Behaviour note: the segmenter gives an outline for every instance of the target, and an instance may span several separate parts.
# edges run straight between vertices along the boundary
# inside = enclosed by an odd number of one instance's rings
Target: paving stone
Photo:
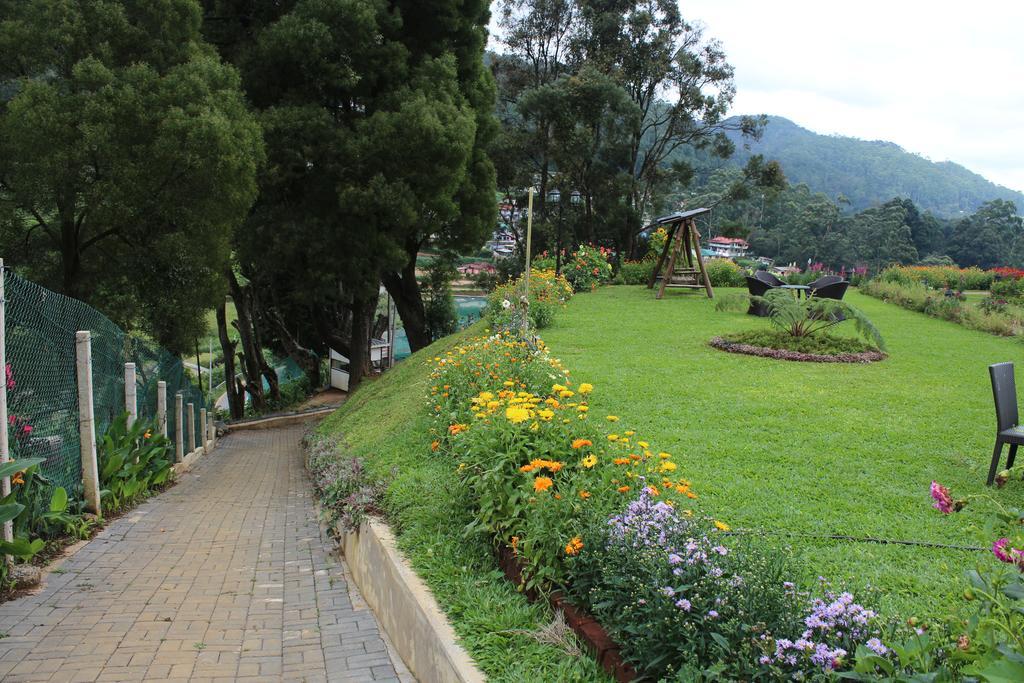
[[[408,672],[389,657],[376,620],[357,594],[350,599],[344,565],[332,556],[334,542],[321,533],[299,443],[304,426],[271,430],[239,432],[228,436],[173,487],[119,518],[62,564],[62,574],[49,574],[37,593],[0,605],[0,621],[9,637],[0,640],[0,677],[5,681],[233,681],[410,681]]]

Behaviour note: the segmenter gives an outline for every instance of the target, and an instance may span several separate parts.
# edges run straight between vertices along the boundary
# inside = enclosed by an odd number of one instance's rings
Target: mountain
[[[790,183],[805,183],[811,190],[822,192],[834,200],[841,194],[849,200],[851,209],[859,210],[880,204],[895,197],[911,199],[918,207],[944,217],[956,217],[973,213],[982,203],[994,199],[1003,199],[1015,202],[1019,212],[1024,213],[1024,194],[998,185],[960,165],[950,162],[933,162],[921,156],[906,151],[894,143],[883,141],[868,141],[850,137],[816,134],[783,117],[771,116],[762,139],[744,148],[744,142],[738,133],[732,137],[738,152],[726,163],[743,165],[752,154],[760,154],[779,161]]]

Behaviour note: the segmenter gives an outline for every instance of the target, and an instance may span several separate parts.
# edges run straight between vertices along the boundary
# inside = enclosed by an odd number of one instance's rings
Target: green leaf
[[[1010,661],[1006,659],[1001,659],[991,663],[983,669],[976,672],[982,679],[991,683],[1019,683],[1024,680],[1024,664]]]
[[[23,560],[29,560],[45,546],[45,542],[41,539],[36,539],[30,542],[26,539],[16,539],[12,542],[0,541],[0,555],[11,555]]]
[[[15,473],[26,470],[31,467],[40,464],[46,460],[43,458],[22,458],[24,459],[12,460],[0,466],[0,478],[13,476]]]
[[[50,512],[60,513],[66,511],[68,504],[68,496],[66,490],[62,487],[57,487],[54,491],[50,503]]]
[[[15,519],[25,508],[25,506],[19,503],[9,503],[11,504],[0,505],[0,524],[2,524]]]

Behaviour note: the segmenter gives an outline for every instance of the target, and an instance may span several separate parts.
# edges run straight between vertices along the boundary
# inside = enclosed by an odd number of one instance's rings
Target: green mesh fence
[[[185,403],[195,403],[196,444],[203,444],[198,410],[206,406],[201,392],[189,380],[179,359],[149,340],[127,334],[99,312],[80,301],[56,293],[21,278],[5,268],[6,355],[8,366],[8,402],[10,443],[13,458],[45,457],[40,470],[55,483],[77,494],[82,486],[78,428],[78,402],[76,368],[76,331],[89,330],[91,334],[94,405],[98,442],[113,419],[124,411],[124,363],[136,363],[138,408],[140,419],[156,417],[157,411],[157,382],[167,382],[168,436],[176,438],[175,394],[182,391]],[[183,450],[188,451],[187,433]]]

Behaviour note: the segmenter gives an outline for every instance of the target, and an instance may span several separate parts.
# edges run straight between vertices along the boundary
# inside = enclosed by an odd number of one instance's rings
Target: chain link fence
[[[125,410],[124,387],[124,363],[136,363],[138,416],[143,420],[157,417],[157,382],[167,382],[168,434],[173,441],[176,433],[175,394],[182,391],[185,404],[195,403],[196,444],[206,441],[200,431],[199,410],[206,406],[202,392],[189,380],[181,360],[150,340],[129,334],[87,304],[43,288],[4,269],[6,320],[6,373],[11,454],[14,458],[45,457],[40,471],[54,483],[81,497],[82,484],[81,460],[79,446],[75,332],[89,329],[91,335],[96,433],[98,443],[111,422]],[[183,430],[186,451],[188,436]]]

